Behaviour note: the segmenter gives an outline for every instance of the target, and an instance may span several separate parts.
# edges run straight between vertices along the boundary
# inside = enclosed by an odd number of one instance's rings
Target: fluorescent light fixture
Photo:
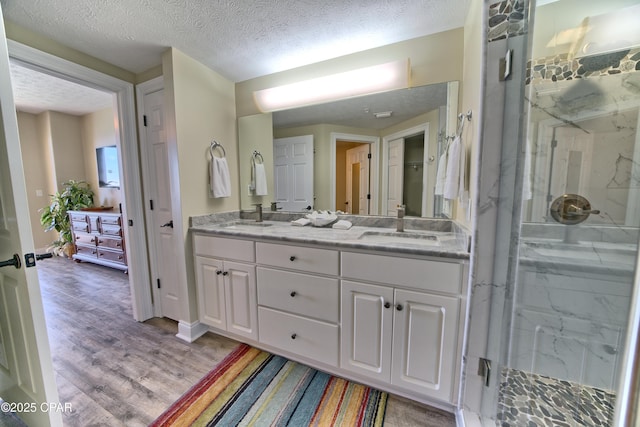
[[[332,101],[409,87],[410,75],[409,59],[406,59],[345,72],[254,92],[254,99],[259,109],[264,112],[277,111],[297,107],[319,104]]]
[[[374,116],[377,118],[386,118],[391,117],[392,113],[392,111],[386,111],[384,112],[380,112],[374,113]]]

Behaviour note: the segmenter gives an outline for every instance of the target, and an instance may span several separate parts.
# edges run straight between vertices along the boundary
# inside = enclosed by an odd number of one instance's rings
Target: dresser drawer
[[[97,250],[95,246],[83,246],[77,245],[76,248],[76,253],[79,255],[87,256],[88,257],[92,257],[96,258],[97,256]]]
[[[454,263],[404,258],[346,252],[342,252],[341,256],[342,274],[343,278],[349,278],[407,287],[422,290],[427,290],[457,294],[461,292],[463,265],[458,263]]]
[[[124,253],[121,251],[111,251],[98,248],[98,258],[101,259],[119,263],[126,264],[126,259]]]
[[[87,218],[86,214],[74,213],[70,213],[69,216],[71,221],[74,222],[87,222]]]
[[[217,237],[206,235],[195,234],[193,238],[194,240],[194,251],[196,255],[211,257],[219,257],[249,262],[255,262],[254,241]]]
[[[100,248],[101,247],[111,248],[119,250],[123,250],[123,242],[122,240],[117,238],[103,237],[97,237],[97,244]]]
[[[79,233],[75,234],[75,243],[79,245],[95,246],[96,242],[97,236],[90,234]]]
[[[291,269],[315,273],[321,273],[329,275],[338,275],[338,271],[339,259],[338,252],[333,250],[265,243],[259,242],[256,245],[256,262],[260,264]]]
[[[119,216],[100,216],[100,220],[101,224],[117,225],[121,225],[121,217]]]
[[[72,228],[74,231],[78,231],[88,233],[89,231],[89,224],[86,222],[80,222],[72,221]]]
[[[102,234],[108,236],[115,236],[122,237],[122,230],[120,226],[112,225],[105,225],[103,224],[101,228]]]
[[[283,350],[316,360],[336,367],[338,363],[338,345],[339,339],[338,326],[295,315],[285,313],[259,306],[258,310],[259,326],[259,339],[262,343],[276,347]]]
[[[339,322],[339,283],[337,279],[258,267],[257,272],[258,294],[258,304],[260,305],[335,323]]]

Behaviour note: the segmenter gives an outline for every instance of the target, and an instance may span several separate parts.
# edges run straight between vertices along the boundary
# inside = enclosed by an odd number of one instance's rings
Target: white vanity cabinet
[[[460,290],[463,265],[456,263],[342,252],[342,277],[367,281],[341,280],[342,319],[341,342],[341,369],[386,382],[403,389],[448,402],[452,401],[455,381],[456,357],[458,353],[458,325],[460,314]],[[444,291],[451,295],[441,295]]]
[[[257,296],[255,266],[250,263],[255,261],[254,250],[254,243],[250,241],[223,238],[201,235],[194,235],[194,242],[196,277],[198,292],[199,319],[204,324],[233,334],[253,340],[258,340]]]

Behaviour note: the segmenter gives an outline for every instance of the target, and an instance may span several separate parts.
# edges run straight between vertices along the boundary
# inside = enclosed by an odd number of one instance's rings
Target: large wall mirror
[[[395,215],[397,205],[404,204],[408,216],[431,217],[450,217],[451,210],[450,203],[434,193],[438,159],[455,131],[457,118],[458,82],[445,82],[333,102],[319,105],[238,118],[240,153],[241,210],[251,210],[257,202],[268,208],[274,201],[282,211],[303,211],[307,209],[334,210],[363,215]],[[259,153],[258,162],[264,162],[267,195],[259,196],[255,194],[255,153]]]

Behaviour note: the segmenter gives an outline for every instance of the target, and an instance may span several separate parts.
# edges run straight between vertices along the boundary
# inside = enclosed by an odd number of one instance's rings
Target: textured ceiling
[[[201,62],[232,81],[237,82],[356,52],[463,26],[466,7],[470,0],[183,0],[0,0],[5,19],[73,48],[135,73],[141,72],[160,64],[162,52],[172,46]]]
[[[113,95],[49,75],[27,68],[12,61],[10,65],[11,78],[15,102],[17,110],[37,114],[48,110],[61,112],[73,115],[82,115],[104,109],[113,106]]]

